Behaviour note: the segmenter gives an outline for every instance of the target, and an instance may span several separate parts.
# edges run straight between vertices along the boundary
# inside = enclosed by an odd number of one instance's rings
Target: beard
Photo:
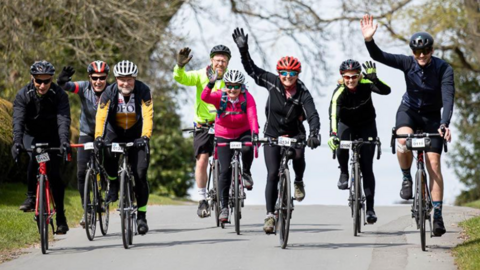
[[[126,87],[122,87],[118,86],[118,88],[120,91],[122,95],[129,95],[133,92],[134,88],[132,87],[133,88]]]

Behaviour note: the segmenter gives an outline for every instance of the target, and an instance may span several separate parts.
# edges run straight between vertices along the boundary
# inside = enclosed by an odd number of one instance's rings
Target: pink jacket
[[[222,115],[217,115],[215,122],[215,136],[227,139],[234,139],[239,137],[240,135],[249,130],[253,133],[259,134],[259,131],[256,104],[252,95],[248,91],[246,92],[247,102],[246,114],[241,110],[241,103],[245,101],[244,95],[242,92],[238,97],[240,101],[233,105],[231,102],[227,102],[227,107],[225,111]],[[207,85],[202,92],[201,99],[205,102],[212,104],[218,109],[220,105],[222,95],[222,91],[216,91],[212,93],[210,88]],[[230,114],[225,116],[225,112],[242,112],[239,114]]]

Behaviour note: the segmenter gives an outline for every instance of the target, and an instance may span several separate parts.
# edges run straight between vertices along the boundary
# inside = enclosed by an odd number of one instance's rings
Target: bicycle
[[[102,235],[106,235],[108,230],[109,222],[109,216],[110,204],[105,199],[109,190],[109,185],[107,179],[107,174],[100,162],[100,153],[94,153],[90,155],[90,160],[87,164],[87,169],[84,188],[84,199],[83,206],[84,212],[85,228],[87,237],[91,242],[94,239],[96,231],[97,214],[98,212],[98,219]],[[85,151],[94,151],[94,145],[92,141],[84,144],[72,144],[71,147],[83,147]]]
[[[240,233],[240,228],[241,210],[244,206],[244,201],[246,198],[245,189],[242,177],[242,168],[240,160],[241,152],[243,146],[249,147],[253,146],[252,142],[237,142],[233,141],[228,143],[216,143],[216,147],[224,147],[228,146],[235,151],[232,156],[231,163],[232,172],[231,183],[229,190],[229,199],[228,204],[230,208],[231,212],[234,216],[235,226],[235,230],[238,236]],[[230,223],[230,219],[226,222],[221,222],[221,227],[225,229],[225,223]],[[217,160],[217,152],[215,147],[215,160]]]
[[[412,216],[416,221],[417,229],[420,229],[421,247],[424,252],[426,249],[426,220],[428,220],[430,231],[430,237],[433,237],[432,227],[431,212],[433,208],[433,202],[427,181],[427,177],[425,171],[425,160],[424,162],[425,151],[431,147],[431,137],[443,137],[438,133],[424,133],[420,130],[418,130],[413,134],[396,134],[396,129],[393,127],[391,141],[392,153],[395,154],[395,139],[400,138],[406,139],[406,146],[408,150],[415,151],[417,155],[416,159],[417,171],[415,175],[415,188],[414,199],[411,210]],[[447,152],[447,145],[445,139],[443,139],[443,147],[445,152]]]
[[[218,190],[218,179],[219,173],[217,168],[219,168],[218,161],[213,154],[209,161],[209,171],[207,183],[207,201],[211,210],[215,212],[215,216],[216,226],[219,227],[220,225],[219,219],[220,213],[220,196]],[[187,132],[194,133],[198,131],[203,129],[208,130],[209,134],[214,134],[214,124],[206,124],[203,126],[198,127],[196,124],[193,128],[188,128],[182,129],[182,132]]]
[[[349,181],[349,193],[348,204],[351,209],[351,213],[353,220],[353,231],[355,237],[361,232],[361,218],[363,215],[363,222],[364,226],[367,224],[366,219],[366,209],[365,205],[366,197],[364,196],[362,182],[362,177],[360,169],[360,150],[363,145],[373,145],[377,146],[377,160],[380,159],[381,153],[381,142],[377,136],[374,141],[370,136],[366,142],[361,138],[352,141],[346,140],[341,140],[339,143],[339,149],[351,149],[353,153],[350,163],[351,165],[351,181]],[[333,151],[333,158],[336,159],[336,151]]]
[[[281,158],[279,172],[279,180],[278,189],[279,189],[277,202],[275,208],[275,229],[273,233],[275,236],[278,229],[279,235],[280,245],[282,249],[285,249],[288,243],[291,216],[294,209],[294,202],[295,198],[291,196],[291,182],[288,161],[294,158],[295,154],[295,148],[304,147],[306,146],[305,138],[299,138],[299,139],[284,137],[280,137],[276,138],[265,138],[254,141],[255,144],[257,142],[272,145],[276,145],[281,147]]]

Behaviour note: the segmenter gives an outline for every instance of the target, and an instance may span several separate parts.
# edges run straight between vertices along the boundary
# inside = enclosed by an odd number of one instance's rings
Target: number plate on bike
[[[92,150],[94,149],[94,145],[93,142],[89,142],[84,144],[84,149],[87,150]]]
[[[41,154],[36,156],[36,159],[38,163],[45,162],[51,161],[50,160],[48,153],[43,153]]]
[[[230,142],[230,149],[241,149],[242,147],[242,142]]]
[[[278,140],[278,145],[281,146],[289,146],[287,147],[291,146],[291,140],[292,142],[291,138],[283,137],[279,137]]]
[[[412,138],[412,148],[424,148],[425,146],[425,138]]]
[[[121,147],[118,143],[112,143],[112,146],[111,151],[113,152],[117,152],[122,153],[123,151],[122,145]]]
[[[352,144],[352,141],[340,141],[340,149],[350,149]]]
[[[208,134],[215,134],[215,131],[213,127],[210,127],[208,131]]]

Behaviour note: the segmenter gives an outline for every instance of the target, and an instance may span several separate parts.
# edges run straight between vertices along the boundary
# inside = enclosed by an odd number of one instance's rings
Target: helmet
[[[351,59],[349,59],[342,62],[339,68],[340,72],[340,74],[342,74],[347,71],[361,71],[361,69],[362,69],[360,64],[358,61]]]
[[[45,74],[49,75],[53,75],[55,74],[55,70],[54,66],[50,63],[44,60],[40,61],[37,61],[32,64],[30,68],[30,74],[33,75],[41,75]]]
[[[87,68],[87,72],[90,74],[95,73],[106,73],[108,74],[110,69],[107,63],[103,61],[99,60],[91,62]]]
[[[128,76],[137,77],[138,72],[138,68],[137,67],[134,63],[127,60],[122,60],[121,62],[117,63],[114,67],[114,76],[117,77],[123,77]]]
[[[231,52],[229,48],[223,45],[215,45],[211,50],[210,54],[210,58],[212,58],[217,54],[222,54],[227,55],[228,59],[232,58],[231,57]]]
[[[429,33],[425,32],[418,32],[414,34],[413,34],[410,40],[410,41],[409,45],[412,50],[416,49],[420,49],[432,47],[434,43],[434,39],[433,38]]]
[[[282,57],[277,63],[277,71],[282,70],[289,70],[301,72],[301,65],[300,61],[296,58],[289,56],[285,56],[287,57]]]
[[[225,83],[229,83],[244,84],[245,80],[245,78],[243,74],[238,70],[229,70],[224,74],[223,79]]]

